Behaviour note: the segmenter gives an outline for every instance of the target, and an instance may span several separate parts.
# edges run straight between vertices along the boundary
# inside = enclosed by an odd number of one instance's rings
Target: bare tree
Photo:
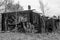
[[[39,0],[40,6],[41,12],[42,10],[43,18],[42,16],[43,23],[42,32],[45,32],[45,13],[48,13],[50,9],[47,5],[48,5],[48,3],[44,5],[42,1],[43,0]]]
[[[14,1],[10,0],[5,0],[1,2],[0,3],[0,7],[4,5],[4,8],[0,8],[0,11],[5,10],[5,12],[14,11],[20,11],[25,10],[23,8],[19,3],[19,1],[17,4],[13,4]]]
[[[40,0],[39,0],[40,6],[40,8],[43,13],[44,16],[46,14],[44,13],[49,13],[50,11],[49,12],[50,8],[49,9],[48,4],[47,2],[44,6],[44,3]]]
[[[11,2],[9,2],[6,6],[6,10],[13,11],[22,11],[23,9],[23,8],[19,3],[18,1],[18,4],[14,4]]]
[[[5,8],[4,4],[5,6],[5,2],[1,0],[0,3],[0,13],[4,12]]]

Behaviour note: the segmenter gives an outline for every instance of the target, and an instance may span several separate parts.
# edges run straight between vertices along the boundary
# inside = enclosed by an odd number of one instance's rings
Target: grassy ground
[[[0,33],[0,40],[60,40],[60,34],[57,33],[53,34],[55,33],[50,34],[52,33],[48,34],[48,35],[44,33],[45,34],[33,34],[29,33],[31,34],[25,33],[27,34],[21,33],[15,33],[9,32],[11,33],[8,32],[6,33]]]

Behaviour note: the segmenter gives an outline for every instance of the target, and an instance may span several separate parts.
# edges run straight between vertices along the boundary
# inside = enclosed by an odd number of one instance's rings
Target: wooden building
[[[13,12],[2,13],[2,18],[1,22],[2,26],[1,27],[1,31],[12,31],[12,30],[20,32],[23,31],[21,32],[25,32],[29,30],[29,32],[33,30],[33,29],[38,31],[35,33],[42,33],[43,31],[46,32],[50,32],[55,31],[56,28],[55,23],[57,22],[53,21],[56,19],[50,18],[52,19],[48,19],[49,17],[40,16],[39,14],[34,12],[31,10],[27,10],[23,11]],[[44,24],[45,24],[45,25],[44,26]]]
[[[41,22],[42,18],[41,19],[39,14],[34,12],[31,10],[28,10],[24,11],[12,12],[2,13],[2,23],[1,21],[2,25],[2,29],[0,30],[5,31],[10,31],[14,29],[16,26],[16,28],[22,26],[24,26],[23,24],[24,22],[26,27],[26,24],[27,22],[31,24],[32,25],[34,25],[36,30],[40,29],[39,30],[40,33],[41,31],[41,27],[43,22],[42,20]],[[19,30],[22,29],[21,27]],[[21,24],[21,25],[20,26],[20,24]],[[23,30],[24,32],[24,29]]]

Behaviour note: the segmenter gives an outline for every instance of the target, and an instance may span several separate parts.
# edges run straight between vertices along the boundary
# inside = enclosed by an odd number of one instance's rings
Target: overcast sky
[[[60,0],[44,0],[42,1],[45,6],[47,3],[47,7],[49,8],[49,12],[48,10],[45,15],[50,16],[56,15],[60,15]],[[40,0],[13,0],[15,1],[13,2],[14,4],[18,3],[18,1],[20,2],[19,3],[22,7],[23,5],[23,7],[26,11],[28,9],[28,5],[31,5],[31,9],[36,9],[36,11],[41,12],[39,1]]]
[[[47,1],[44,0],[45,3],[48,3],[48,5],[51,9],[52,10],[50,14],[47,15],[52,15],[50,16],[55,15],[60,15],[60,0],[45,0]]]
[[[51,16],[56,15],[60,15],[60,0],[44,0],[41,2],[43,2],[45,6],[46,3],[49,8],[51,9],[49,11],[51,12],[46,13],[47,17],[48,15]],[[18,3],[18,1],[19,1],[20,5],[23,6],[23,7],[26,11],[28,9],[28,5],[32,5],[31,6],[32,9],[36,9],[36,11],[41,12],[40,7],[39,0],[16,0],[15,1],[14,3]]]

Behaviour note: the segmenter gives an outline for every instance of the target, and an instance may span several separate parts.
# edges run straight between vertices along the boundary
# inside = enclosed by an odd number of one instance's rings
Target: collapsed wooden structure
[[[28,32],[29,29],[29,32],[33,30],[34,28],[34,30],[38,30],[37,31],[36,33],[40,32],[38,33],[44,32],[42,31],[46,32],[50,31],[48,32],[56,31],[54,30],[58,27],[56,27],[54,19],[50,18],[52,19],[48,19],[48,17],[44,17],[39,15],[39,14],[32,11],[32,10],[28,10],[26,11],[12,12],[2,13],[2,22],[1,20],[2,27],[1,31],[11,31],[15,29],[15,32],[17,30],[19,32]],[[44,26],[44,24],[45,24],[45,25]],[[45,30],[46,31],[44,31],[44,30]],[[35,31],[33,31],[33,32],[34,32]]]

